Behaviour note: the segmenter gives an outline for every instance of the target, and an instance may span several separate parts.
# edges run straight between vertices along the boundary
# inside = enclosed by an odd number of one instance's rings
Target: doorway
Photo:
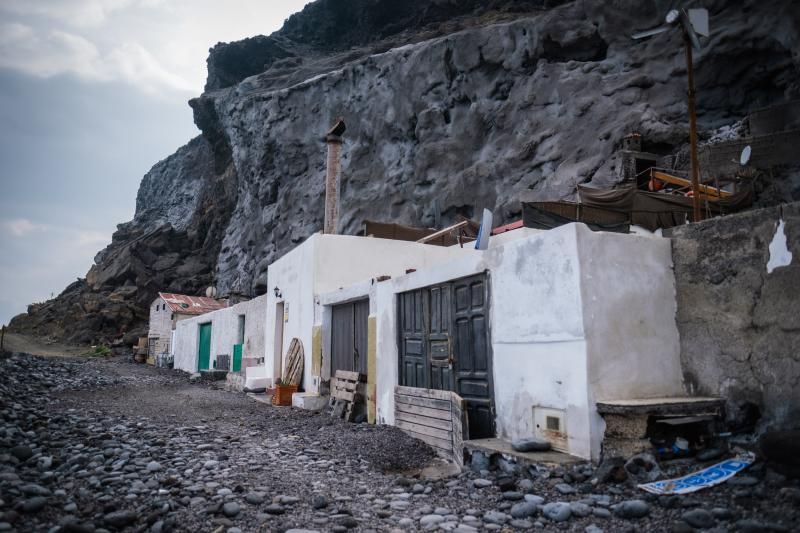
[[[337,370],[352,371],[367,375],[368,366],[368,332],[369,298],[333,306],[332,311],[331,334],[331,376],[334,376]]]
[[[404,386],[454,391],[466,401],[469,421],[469,439],[495,437],[491,355],[488,326],[488,281],[485,273],[404,293],[398,294],[399,365],[399,383]]]
[[[276,378],[282,376],[284,324],[285,305],[282,301],[276,303],[274,333],[273,359],[274,375]]]
[[[211,341],[212,324],[210,323],[199,324],[199,327],[198,370],[208,370],[210,367]]]

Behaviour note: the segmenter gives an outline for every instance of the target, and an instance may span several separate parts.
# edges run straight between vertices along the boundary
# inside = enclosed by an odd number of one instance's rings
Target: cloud
[[[31,16],[42,16],[66,23],[77,27],[96,26],[104,23],[111,14],[137,3],[148,5],[160,3],[156,0],[146,0],[142,2],[135,2],[131,0],[7,0],[0,6],[2,10],[13,14]]]
[[[138,43],[127,42],[108,53],[107,62],[110,75],[121,79],[139,87],[149,93],[156,93],[158,89],[164,87],[181,91],[196,92],[196,87],[188,81],[164,68],[160,63],[148,50]]]
[[[155,94],[161,89],[194,92],[193,84],[164,68],[154,56],[139,43],[125,41],[105,54],[101,53],[96,45],[82,36],[58,30],[40,31],[19,23],[0,24],[0,68],[14,69],[36,77],[47,78],[62,74],[72,74],[83,80],[104,82],[121,81],[138,87],[148,93]]]
[[[39,77],[49,77],[69,72],[73,73],[85,79],[100,80],[104,79],[96,67],[100,54],[94,44],[79,36],[56,30],[41,33],[28,26],[18,23],[0,24],[0,68],[8,68],[21,71]]]
[[[109,235],[105,232],[89,230],[78,230],[75,234],[77,247],[88,247],[90,250],[95,251],[99,250],[107,245],[111,239]]]
[[[42,232],[47,230],[47,225],[37,224],[24,218],[5,221],[1,224],[8,234],[15,237],[24,237],[35,232]]]

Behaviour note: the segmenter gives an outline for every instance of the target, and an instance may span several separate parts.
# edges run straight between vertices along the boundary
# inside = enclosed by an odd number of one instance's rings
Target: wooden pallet
[[[361,395],[358,391],[358,385],[365,380],[365,376],[356,372],[337,370],[335,376],[331,381],[331,394],[329,402],[330,412],[331,416],[337,418],[343,418],[348,422],[353,421],[355,408],[354,407],[361,399]]]
[[[286,356],[286,364],[282,378],[283,385],[293,385],[298,386],[301,384],[304,364],[304,353],[302,344],[298,338],[293,338],[287,351]]]

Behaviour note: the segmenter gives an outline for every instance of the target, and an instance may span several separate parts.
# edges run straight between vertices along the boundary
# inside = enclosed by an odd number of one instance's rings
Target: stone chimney
[[[327,152],[327,174],[326,172],[324,234],[338,234],[338,228],[341,158],[342,134],[346,131],[346,126],[343,120],[339,119],[329,131],[326,136]]]

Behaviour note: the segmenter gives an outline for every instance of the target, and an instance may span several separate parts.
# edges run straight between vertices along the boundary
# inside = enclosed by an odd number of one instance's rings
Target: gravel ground
[[[800,485],[760,463],[722,486],[683,497],[652,497],[628,484],[592,485],[595,472],[590,465],[522,470],[506,463],[440,480],[420,476],[420,470],[435,461],[429,448],[391,427],[347,424],[322,414],[264,405],[240,394],[223,391],[208,383],[190,384],[184,374],[128,363],[118,359],[46,359],[19,355],[0,361],[0,531],[212,531],[216,532],[309,530],[320,531],[453,530],[457,531],[534,529],[576,531],[793,531],[800,518]]]

